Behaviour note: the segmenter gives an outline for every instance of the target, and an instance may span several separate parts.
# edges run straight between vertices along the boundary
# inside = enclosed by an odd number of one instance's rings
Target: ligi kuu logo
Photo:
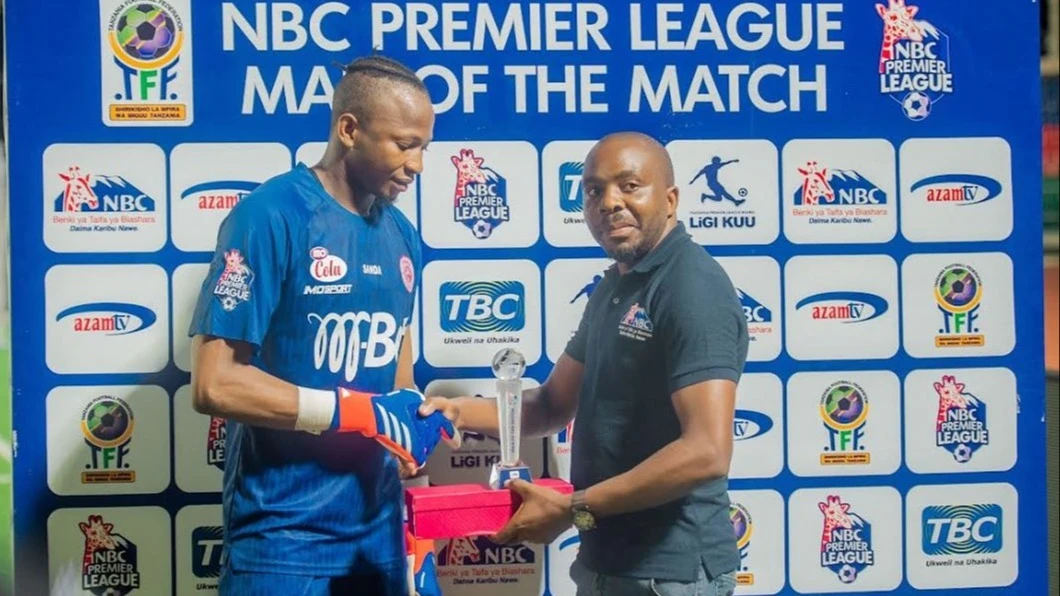
[[[1002,507],[997,504],[972,504],[964,505],[930,506],[925,508],[922,513],[922,549],[925,555],[932,556],[955,555],[980,555],[996,553],[1002,549],[1003,543],[1002,526],[1003,514]]]
[[[848,381],[839,381],[829,386],[824,392],[819,403],[819,414],[828,433],[828,442],[820,456],[820,465],[834,465],[869,464],[871,459],[864,442],[864,428],[869,414],[869,401],[866,393],[858,384]]]
[[[522,330],[525,325],[525,289],[523,283],[516,281],[498,281],[484,282],[463,281],[459,282],[446,282],[441,285],[439,295],[441,306],[440,326],[444,332],[454,333],[516,332]]]
[[[736,574],[736,585],[754,585],[754,575],[743,562],[747,556],[754,528],[752,519],[747,509],[741,503],[731,502],[729,508],[729,519],[735,534],[741,559],[741,564]]]
[[[817,503],[823,515],[823,528],[821,537],[820,556],[821,566],[835,573],[842,583],[850,584],[856,581],[860,572],[875,563],[875,553],[873,549],[871,525],[863,518],[851,511],[851,504],[843,502],[841,496],[829,495],[824,502]]]
[[[878,64],[880,92],[889,96],[899,103],[905,116],[912,121],[921,121],[929,116],[935,103],[946,95],[953,93],[953,77],[948,36],[928,21],[913,19],[920,10],[915,6],[907,5],[904,0],[888,0],[888,5],[876,4],[875,8],[883,23],[883,35]]]
[[[940,271],[935,281],[934,294],[937,305],[942,316],[943,324],[935,338],[935,347],[940,348],[967,347],[979,347],[985,345],[985,335],[980,332],[978,325],[978,312],[982,298],[983,286],[980,277],[973,268],[965,264],[951,264]]]
[[[458,155],[451,156],[451,160],[457,172],[454,194],[454,221],[462,224],[471,230],[476,239],[485,239],[491,236],[495,228],[510,220],[510,211],[505,178],[489,167],[483,167],[484,159],[475,155],[474,150],[468,149],[461,149]]]
[[[978,449],[989,444],[989,432],[987,426],[987,406],[978,398],[965,390],[965,383],[959,382],[954,376],[944,375],[940,381],[933,384],[938,397],[938,407],[936,421],[936,445],[951,453],[957,463],[968,463]]]
[[[722,169],[741,160],[737,159],[725,159],[715,154],[695,175],[688,183],[692,187],[702,176],[707,191],[700,191],[698,204],[694,202],[689,212],[688,225],[690,229],[747,229],[755,227],[757,222],[755,211],[743,206],[749,199],[749,192],[746,186],[736,187],[731,178],[728,182],[722,182],[720,175]]]

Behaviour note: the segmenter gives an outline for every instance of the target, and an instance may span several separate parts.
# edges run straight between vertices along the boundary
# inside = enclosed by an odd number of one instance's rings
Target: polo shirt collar
[[[689,237],[682,222],[678,221],[675,226],[663,239],[657,246],[640,260],[635,266],[630,269],[630,272],[647,273],[658,267],[668,260],[669,257],[674,254]]]

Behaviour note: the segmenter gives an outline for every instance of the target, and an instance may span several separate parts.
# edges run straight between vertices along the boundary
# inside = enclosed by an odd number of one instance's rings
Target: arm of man
[[[684,497],[701,484],[728,474],[733,442],[732,433],[737,383],[743,371],[747,341],[746,321],[731,282],[720,268],[708,268],[696,274],[683,275],[668,281],[670,288],[661,294],[653,316],[657,317],[657,337],[661,338],[669,381],[670,403],[658,403],[657,407],[673,407],[680,423],[681,433],[677,438],[630,470],[588,488],[584,494],[586,505],[596,515],[602,517],[656,507]]]

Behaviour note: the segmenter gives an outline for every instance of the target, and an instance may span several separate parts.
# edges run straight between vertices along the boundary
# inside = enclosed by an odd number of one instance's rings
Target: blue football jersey
[[[393,390],[401,342],[411,322],[421,263],[420,243],[414,227],[398,209],[387,205],[369,219],[350,212],[332,199],[309,168],[299,163],[292,171],[270,179],[244,198],[222,223],[213,260],[202,286],[189,332],[248,342],[257,348],[253,363],[268,373],[299,386],[328,390],[340,385],[361,391],[384,393]],[[227,554],[234,569],[317,575],[343,575],[363,564],[380,565],[399,563],[405,559],[402,525],[403,494],[395,460],[380,444],[357,433],[311,433],[265,429],[229,421],[223,503]]]

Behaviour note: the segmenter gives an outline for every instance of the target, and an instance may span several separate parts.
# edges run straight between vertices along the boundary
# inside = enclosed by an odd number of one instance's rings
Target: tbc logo
[[[496,227],[510,219],[508,197],[506,190],[506,179],[491,168],[483,167],[484,158],[476,157],[472,149],[461,149],[458,156],[452,156],[451,160],[457,172],[454,194],[454,221],[461,223],[470,229],[475,237],[481,239],[488,238]]]
[[[796,304],[796,310],[800,310],[806,307],[810,307],[810,315],[813,320],[836,321],[843,323],[862,323],[882,316],[888,309],[888,302],[883,298],[874,294],[862,292],[835,291],[816,294],[804,298]]]
[[[210,181],[194,185],[185,190],[181,195],[181,201],[190,199],[195,203],[198,210],[205,211],[213,211],[230,210],[259,185],[259,183],[250,181],[229,180],[227,181]]]
[[[911,185],[910,190],[927,203],[951,203],[961,205],[972,205],[982,203],[995,198],[1001,194],[1002,186],[1000,182],[987,176],[971,174],[942,174],[923,178]]]
[[[938,397],[938,408],[936,422],[936,444],[950,452],[958,463],[969,462],[976,450],[989,443],[989,433],[987,427],[987,405],[971,394],[965,391],[965,383],[960,383],[952,376],[947,375],[933,385]]]
[[[82,484],[121,483],[130,483],[136,481],[136,472],[130,469],[130,465],[127,459],[134,426],[133,412],[127,403],[120,398],[105,395],[94,398],[83,410],[81,420],[81,429],[90,450],[90,463],[85,466],[86,470],[81,473]]]
[[[925,508],[922,514],[922,547],[924,554],[931,556],[948,555],[963,555],[997,553],[1002,549],[1002,507],[996,504],[974,504],[972,505],[930,506]]]
[[[72,316],[71,330],[76,333],[85,333],[109,335],[126,335],[149,329],[158,319],[153,311],[145,307],[133,304],[112,302],[99,302],[79,305],[70,307],[60,312],[56,317],[57,323]]]
[[[98,596],[123,596],[141,587],[136,545],[121,535],[113,532],[114,524],[105,522],[101,515],[90,515],[87,523],[79,522],[79,528],[85,537],[81,571],[82,588]]]
[[[943,324],[935,338],[935,346],[940,348],[980,346],[985,345],[985,336],[979,332],[977,324],[979,307],[982,297],[983,286],[977,272],[966,264],[953,264],[944,268],[936,278],[934,292],[936,302],[943,318]]]
[[[525,314],[524,310],[525,294],[524,284],[517,281],[494,281],[492,282],[445,282],[440,286],[439,299],[442,306],[440,324],[443,331],[449,333],[474,332],[513,332],[522,330],[525,324]]]
[[[729,519],[735,535],[741,559],[741,566],[736,575],[736,584],[741,585],[754,585],[754,575],[743,562],[747,556],[753,531],[753,521],[748,511],[741,503],[731,502],[729,509]]]
[[[804,178],[801,186],[794,191],[793,196],[795,206],[861,206],[866,207],[886,205],[888,201],[886,193],[875,184],[854,170],[830,169],[823,167],[815,161],[811,161],[796,170]]]
[[[561,211],[568,213],[581,213],[583,209],[583,194],[581,186],[581,181],[584,169],[584,162],[563,162],[559,168],[559,200]]]
[[[823,527],[820,550],[821,566],[837,574],[841,582],[849,584],[854,582],[861,571],[874,564],[875,553],[872,548],[871,524],[850,510],[851,505],[842,501],[841,496],[829,495],[824,502],[818,502],[819,508],[823,515]]]
[[[119,175],[91,174],[84,172],[77,166],[72,166],[64,173],[57,174],[64,181],[64,189],[54,201],[53,208],[54,212],[133,213],[150,213],[155,211],[155,200],[144,193],[125,178]]]
[[[913,19],[920,8],[913,6],[907,6],[903,0],[888,0],[888,5],[876,4],[876,11],[883,21],[883,37],[879,59],[880,92],[888,95],[901,104],[903,111],[908,118],[914,121],[923,120],[930,115],[932,104],[945,95],[953,92],[953,74],[951,69],[948,36],[926,21]]]
[[[869,410],[868,396],[863,389],[854,382],[840,381],[829,386],[822,395],[819,405],[819,414],[829,435],[829,441],[820,457],[820,465],[851,464],[870,464],[870,454],[866,452],[862,440]]]
[[[393,315],[387,312],[372,312],[360,311],[341,314],[331,313],[322,316],[311,312],[307,317],[310,324],[316,323],[318,327],[313,342],[314,367],[319,371],[326,365],[331,373],[342,373],[346,382],[353,382],[362,364],[368,368],[386,367],[397,358],[399,344],[408,323],[406,318],[399,327]],[[367,325],[367,330],[362,329],[362,325]],[[366,330],[367,340],[363,335]]]
[[[192,530],[192,571],[195,576],[202,579],[210,579],[220,577],[222,566],[224,562],[223,537],[223,528],[219,526],[201,526]]]
[[[439,563],[441,567],[476,565],[531,565],[535,563],[536,556],[534,550],[527,546],[521,544],[515,545],[499,545],[491,541],[485,536],[452,539],[441,550],[439,554]]]
[[[737,409],[734,416],[733,431],[734,439],[738,441],[747,440],[763,435],[769,432],[773,426],[773,420],[767,415],[756,411],[750,410]]]
[[[185,28],[180,14],[166,0],[128,0],[120,5],[110,16],[106,33],[114,64],[121,72],[122,85],[114,89],[104,89],[104,93],[114,93],[110,109],[110,120],[157,120],[182,121],[187,119],[186,104],[175,103],[181,99],[173,86],[178,76],[177,70],[185,40]]]

